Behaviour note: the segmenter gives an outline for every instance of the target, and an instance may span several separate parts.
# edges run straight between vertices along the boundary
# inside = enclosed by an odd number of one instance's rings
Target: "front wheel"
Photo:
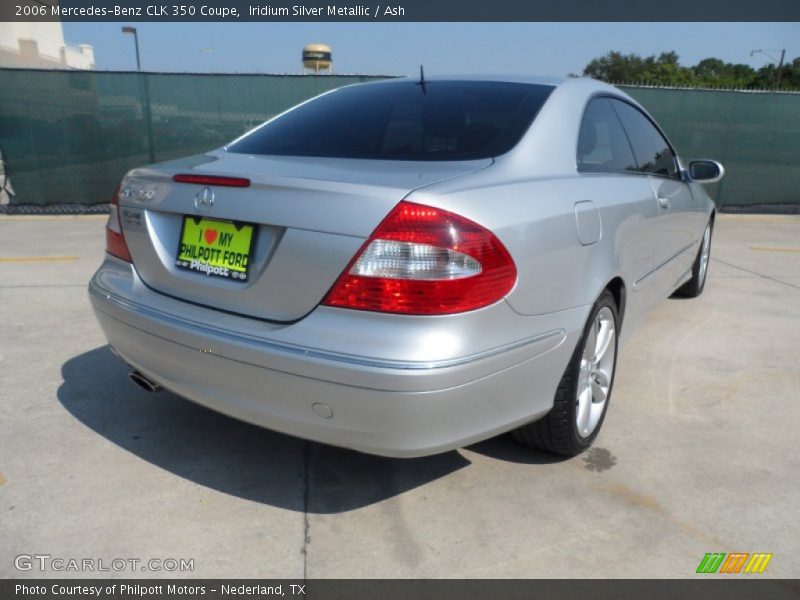
[[[711,238],[713,229],[711,221],[706,226],[698,253],[692,267],[692,278],[675,291],[674,295],[682,297],[691,298],[699,296],[703,291],[705,285],[710,257]]]
[[[514,435],[518,440],[528,445],[555,453],[570,456],[579,454],[590,446],[598,434],[606,414],[613,384],[617,357],[618,311],[613,295],[607,290],[601,294],[591,311],[581,339],[577,345],[555,394],[553,408],[544,418],[515,430]]]

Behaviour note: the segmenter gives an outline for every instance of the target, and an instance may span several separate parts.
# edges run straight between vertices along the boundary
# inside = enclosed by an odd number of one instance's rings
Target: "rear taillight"
[[[396,206],[365,243],[323,300],[325,305],[345,308],[416,315],[438,315],[465,312],[486,306],[503,298],[515,286],[516,268],[507,250],[489,230],[459,215],[440,209],[403,201]]]
[[[133,262],[127,246],[121,226],[119,204],[119,194],[120,188],[118,188],[114,194],[109,205],[110,210],[108,220],[106,226],[106,249],[108,253],[126,261]]]

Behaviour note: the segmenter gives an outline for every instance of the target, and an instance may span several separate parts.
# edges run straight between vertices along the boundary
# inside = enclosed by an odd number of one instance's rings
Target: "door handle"
[[[665,209],[669,209],[670,208],[671,202],[669,198],[663,197],[657,197],[657,199],[659,206]]]

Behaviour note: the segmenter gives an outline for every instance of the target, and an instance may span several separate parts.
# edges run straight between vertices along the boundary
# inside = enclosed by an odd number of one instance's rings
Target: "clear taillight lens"
[[[339,278],[323,301],[326,305],[347,308],[405,314],[433,315],[463,312],[483,307],[502,299],[513,287],[516,281],[516,268],[508,252],[491,231],[461,216],[444,210],[404,201],[398,204],[377,228]]]
[[[362,253],[349,272],[354,275],[395,279],[440,280],[458,279],[478,275],[482,269],[480,263],[469,255],[456,251],[427,244],[418,244],[407,242],[377,239],[371,242]]]
[[[109,205],[109,217],[106,226],[106,252],[126,261],[133,262],[127,246],[121,226],[119,204],[119,187],[114,194]]]

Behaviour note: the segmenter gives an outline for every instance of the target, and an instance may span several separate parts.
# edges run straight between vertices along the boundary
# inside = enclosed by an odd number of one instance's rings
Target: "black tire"
[[[610,402],[616,368],[618,343],[615,343],[612,374],[606,402],[601,416],[593,432],[586,437],[580,436],[576,420],[578,379],[584,347],[592,326],[600,310],[605,307],[609,308],[613,316],[615,341],[618,342],[619,322],[618,311],[614,296],[606,289],[600,296],[591,310],[581,337],[559,384],[555,394],[553,406],[550,412],[539,420],[525,425],[512,432],[517,440],[529,446],[565,456],[574,456],[589,448],[600,431]]]
[[[707,279],[708,267],[708,262],[705,269],[701,274],[702,259],[705,235],[704,230],[704,237],[701,241],[698,252],[692,267],[692,276],[690,280],[685,283],[674,292],[673,296],[688,298],[694,298],[700,295],[703,291]],[[708,232],[709,256],[708,261],[710,262],[711,243],[713,235],[713,221],[709,221],[706,228]]]

